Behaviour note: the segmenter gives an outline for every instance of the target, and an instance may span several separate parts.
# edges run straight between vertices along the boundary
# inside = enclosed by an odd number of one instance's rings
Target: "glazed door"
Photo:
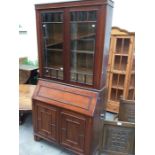
[[[41,15],[42,34],[43,48],[43,57],[44,55],[43,62],[43,76],[47,78],[50,78],[59,80],[63,80],[64,76],[63,75],[64,66],[63,68],[63,42],[64,44],[63,34],[64,16],[63,11],[59,11],[59,10],[54,12],[48,11],[42,12]]]
[[[52,108],[47,106],[47,107],[43,105],[39,104],[36,105],[36,111],[37,109],[36,114],[38,116],[34,117],[38,120],[34,121],[37,122],[37,127],[36,125],[37,133],[39,134],[54,141],[58,141],[58,113],[56,108]]]
[[[63,146],[71,148],[76,151],[83,153],[84,153],[85,143],[85,137],[86,125],[86,121],[84,117],[80,117],[75,115],[71,115],[71,114],[65,112],[61,112],[61,138],[60,142]]]
[[[41,11],[41,31],[42,37],[40,41],[43,42],[42,47],[42,53],[41,57],[42,65],[42,69],[41,73],[44,78],[58,80],[77,85],[86,85],[92,87],[94,86],[94,78],[96,78],[95,63],[100,63],[101,59],[96,60],[97,54],[95,53],[100,53],[99,47],[96,47],[96,40],[98,37],[97,33],[99,18],[98,19],[99,9],[96,7],[87,8],[83,9],[72,8],[70,9],[66,8],[61,10],[57,10],[53,12],[51,11]]]
[[[88,11],[84,10],[80,11],[76,10],[74,11],[70,11],[70,40],[71,38],[70,47],[70,53],[71,51],[70,58],[70,80],[71,82],[89,85],[93,86],[94,63],[95,49],[96,37],[97,17],[97,10],[92,10],[88,9]]]

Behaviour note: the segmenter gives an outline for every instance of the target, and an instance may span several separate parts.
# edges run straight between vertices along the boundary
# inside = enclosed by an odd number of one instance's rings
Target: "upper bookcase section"
[[[108,0],[97,0],[95,1],[80,1],[57,3],[43,4],[39,4],[35,5],[36,11],[37,34],[38,38],[38,44],[39,66],[40,78],[49,79],[58,81],[69,84],[76,85],[98,89],[105,87],[106,74],[108,58],[111,29],[112,14],[113,2]]]

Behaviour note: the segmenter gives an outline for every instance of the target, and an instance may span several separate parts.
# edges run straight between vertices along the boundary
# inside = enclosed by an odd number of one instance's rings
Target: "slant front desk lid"
[[[87,90],[69,86],[56,83],[48,82],[43,80],[39,80],[39,81],[33,95],[33,100],[42,101],[40,102],[45,102],[48,104],[58,107],[60,107],[77,112],[83,114],[90,116],[93,116],[97,102],[97,98],[98,94],[97,92]]]

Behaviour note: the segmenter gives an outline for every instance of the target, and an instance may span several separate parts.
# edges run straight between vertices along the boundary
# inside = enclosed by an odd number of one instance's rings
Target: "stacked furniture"
[[[103,132],[102,137],[102,146],[100,152],[101,154],[101,151],[103,155],[126,155],[134,155],[135,153],[135,101],[133,100],[127,100],[121,99],[120,102],[120,104],[118,116],[118,120],[108,121],[110,120],[104,120]]]
[[[106,85],[106,74],[108,62],[109,45],[110,39],[113,2],[109,0],[97,0],[95,1],[78,1],[61,3],[45,4],[41,4],[35,5],[36,13],[39,63],[39,75],[40,77],[37,86],[33,95],[33,114],[34,136],[35,140],[45,139],[71,151],[75,154],[82,155],[87,155],[96,154],[99,147],[99,141],[101,129],[101,116],[104,117],[104,108],[106,101],[106,96],[107,92]]]
[[[107,107],[107,111],[118,113],[119,109],[119,101],[121,95],[125,99],[130,100],[134,100],[135,96],[135,62],[134,53],[135,33],[124,30],[117,27],[113,27],[112,30],[111,35],[111,39],[109,57],[108,67],[107,76],[108,97]]]

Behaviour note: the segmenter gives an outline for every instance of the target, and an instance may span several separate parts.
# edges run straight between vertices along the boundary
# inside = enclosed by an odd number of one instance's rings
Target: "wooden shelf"
[[[129,89],[135,89],[135,86],[129,86]]]
[[[126,71],[114,70],[112,70],[112,73],[125,74],[126,74]]]
[[[91,33],[89,34],[79,34],[78,36],[74,37],[71,38],[71,41],[83,39],[87,38],[86,39],[90,37],[95,36],[95,33]],[[47,46],[47,49],[50,45],[50,47],[53,46],[60,44],[63,44],[63,41],[59,41],[51,44],[47,44],[46,48]]]
[[[71,71],[72,73],[85,74],[92,76],[93,75],[92,70],[87,69],[83,68],[78,68],[77,70],[73,69],[71,69]]]
[[[42,22],[42,24],[63,24],[63,22]]]
[[[123,90],[124,88],[124,86],[113,85],[112,88],[116,89],[120,89]]]
[[[117,56],[128,56],[128,54],[122,53],[113,53]]]
[[[63,66],[55,65],[56,66],[43,67],[46,69],[54,69],[63,71],[64,70],[60,68],[63,68]]]
[[[80,50],[71,50],[72,52],[79,53],[91,54],[95,54],[95,52],[93,51]]]
[[[62,49],[57,49],[51,48],[47,48],[48,51],[53,52],[57,51],[62,52],[64,50]]]
[[[84,23],[96,23],[96,21],[73,21],[69,22],[72,24],[76,24],[77,22],[77,24]]]

